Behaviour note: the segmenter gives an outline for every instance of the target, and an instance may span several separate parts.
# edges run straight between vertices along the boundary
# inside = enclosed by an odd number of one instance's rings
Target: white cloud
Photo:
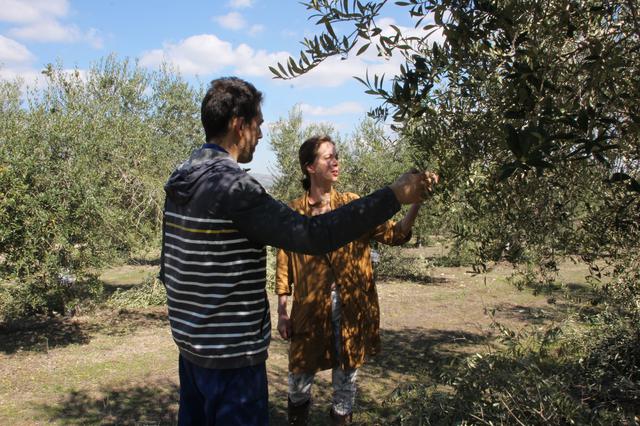
[[[54,20],[46,19],[45,20],[37,21],[30,24],[19,27],[12,28],[8,33],[17,38],[41,42],[59,42],[70,43],[84,41],[95,48],[102,48],[102,39],[100,38],[96,29],[91,29],[86,32],[81,31],[76,25],[63,25],[59,22]]]
[[[10,38],[0,35],[0,80],[9,81],[19,81],[30,86],[42,87],[44,84],[44,79],[40,72],[32,68],[32,63],[35,59],[34,55],[30,52],[26,46]]]
[[[251,7],[253,2],[253,0],[231,0],[228,2],[228,6],[235,9],[246,8]]]
[[[64,25],[59,20],[69,14],[69,0],[0,0],[0,21],[10,22],[18,25],[8,29],[8,34],[15,38],[40,42],[62,42],[66,43],[85,42],[95,48],[102,48],[102,40],[97,30],[92,28],[87,31],[83,31],[74,25]]]
[[[174,65],[184,74],[193,75],[206,75],[217,72],[225,68],[230,68],[237,74],[249,76],[271,76],[267,66],[273,63],[284,60],[289,56],[287,52],[276,52],[272,53],[262,50],[256,51],[246,44],[241,44],[235,48],[231,43],[222,40],[212,34],[203,34],[190,37],[174,44],[170,43],[165,44],[163,48],[145,52],[141,55],[140,64],[149,67],[155,67],[164,62]]]
[[[100,35],[99,30],[98,30],[94,28],[90,28],[86,33],[85,31],[84,37],[87,43],[91,46],[96,49],[101,49],[103,46],[103,39]]]
[[[283,29],[281,32],[281,36],[284,38],[298,38],[298,33],[294,31],[287,29]]]
[[[61,17],[66,16],[69,10],[69,2],[66,0],[0,0],[0,21],[20,23],[26,23],[33,22],[52,17]]]
[[[42,74],[42,69],[34,68],[35,56],[31,53],[27,47],[19,42],[0,34],[0,80],[9,81],[17,81],[24,87],[39,89],[45,88],[48,83],[47,78]],[[71,78],[75,78],[86,79],[86,71],[74,69],[66,69],[61,72]],[[0,0],[0,7],[12,6],[13,2]],[[30,6],[34,6],[40,2],[34,1],[32,2],[23,2]],[[63,4],[64,2],[51,1],[52,6]],[[7,14],[0,12],[0,19],[7,19]],[[37,16],[36,12],[30,12],[32,16]],[[64,8],[59,8],[61,14]],[[87,35],[92,36],[91,31]]]
[[[364,112],[365,108],[360,103],[354,102],[344,102],[330,107],[316,106],[306,104],[300,104],[300,108],[303,113],[313,116],[331,116],[347,114],[359,114]]]
[[[396,24],[396,21],[392,18],[380,18],[377,23],[383,29],[382,36],[392,36],[396,34],[391,25],[394,25],[401,30],[402,35],[406,37],[424,37],[432,30],[426,31],[422,28],[428,24],[433,24],[433,16],[427,16],[427,18],[423,20],[422,24],[417,29],[415,26],[407,27]],[[441,29],[437,29],[427,38],[431,42],[435,42],[439,44],[443,44],[444,38]]]
[[[202,34],[190,37],[177,44],[168,43],[161,49],[156,49],[149,52],[145,52],[141,57],[140,62],[143,66],[156,66],[163,62],[167,62],[175,65],[182,73],[189,74],[206,74],[215,72],[227,66],[233,65],[235,57],[233,47],[230,43],[221,40],[213,35]]]
[[[34,88],[42,88],[46,86],[46,79],[40,72],[31,68],[21,67],[16,67],[8,68],[0,67],[0,80],[7,81],[20,81],[24,85]]]
[[[252,76],[271,77],[272,75],[268,68],[271,64],[284,61],[290,56],[287,52],[268,52],[263,50],[255,51],[252,48],[245,44],[241,44],[236,50],[238,57],[238,62],[236,65],[236,72],[242,75]]]
[[[247,25],[247,23],[241,14],[237,12],[231,12],[226,15],[218,16],[214,17],[214,21],[224,28],[234,30],[239,30],[245,28]]]
[[[252,36],[254,36],[264,31],[265,29],[264,25],[256,24],[257,25],[252,25],[250,29],[249,30],[249,34]]]
[[[240,13],[236,12],[231,12],[225,15],[216,16],[211,19],[222,27],[229,30],[238,31],[247,28],[248,24],[244,17]],[[254,36],[264,31],[266,26],[259,24],[255,24],[250,26],[248,30],[249,35]]]
[[[338,56],[330,57],[309,72],[303,75],[285,82],[296,87],[339,87],[356,76],[363,78],[367,72],[371,76],[374,74],[385,74],[387,80],[393,75],[399,72],[400,61],[387,60],[370,55],[357,56],[354,54],[344,59]],[[275,62],[270,65],[275,67]]]
[[[176,43],[167,43],[162,48],[143,52],[140,61],[141,65],[154,68],[164,62],[175,66],[185,75],[207,75],[227,69],[241,75],[248,76],[273,77],[268,67],[286,62],[291,53],[283,51],[271,52],[264,50],[255,50],[247,44],[234,45],[211,34],[202,34],[189,37]],[[404,58],[398,53],[389,58],[379,58],[374,47],[359,56],[355,56],[359,46],[355,46],[352,54],[345,58],[331,57],[310,72],[297,78],[281,82],[296,87],[337,87],[352,79],[353,76],[364,77],[367,72],[372,76],[385,74],[387,82],[397,73]],[[424,30],[407,27],[400,27],[403,32],[417,34]],[[384,31],[392,31],[390,25],[395,22],[388,18],[385,22]],[[356,108],[353,104],[349,108]]]
[[[0,63],[7,64],[24,63],[32,61],[34,58],[33,54],[27,49],[27,47],[16,41],[7,37],[0,35]]]

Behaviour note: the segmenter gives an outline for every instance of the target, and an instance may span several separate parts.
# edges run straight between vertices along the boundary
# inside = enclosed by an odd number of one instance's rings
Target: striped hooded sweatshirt
[[[173,337],[183,357],[201,367],[217,369],[236,368],[258,364],[266,360],[271,330],[269,307],[266,291],[266,245],[309,254],[321,254],[334,250],[363,235],[370,229],[390,218],[400,207],[391,189],[386,187],[327,214],[313,217],[302,216],[273,198],[225,152],[204,147],[192,153],[192,157],[175,170],[165,186],[166,195],[160,277],[166,288],[170,323]]]

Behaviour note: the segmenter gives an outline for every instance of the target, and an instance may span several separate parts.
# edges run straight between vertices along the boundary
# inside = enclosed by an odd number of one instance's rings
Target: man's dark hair
[[[201,119],[204,129],[207,141],[223,135],[227,132],[229,123],[233,117],[240,117],[247,121],[253,120],[257,115],[264,95],[259,91],[250,83],[236,77],[224,77],[210,81],[210,86],[203,99],[201,107]]]
[[[328,142],[335,146],[334,142],[330,137],[325,135],[326,136],[315,136],[305,140],[299,149],[299,161],[302,172],[304,176],[301,182],[304,190],[307,191],[311,188],[311,181],[308,172],[306,168],[315,162],[321,143]]]

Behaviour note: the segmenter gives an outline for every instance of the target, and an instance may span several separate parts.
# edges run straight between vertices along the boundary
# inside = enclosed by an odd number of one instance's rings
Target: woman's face
[[[314,163],[306,168],[310,175],[318,184],[333,183],[337,181],[339,176],[339,165],[338,156],[334,144],[330,142],[324,142],[320,144]]]

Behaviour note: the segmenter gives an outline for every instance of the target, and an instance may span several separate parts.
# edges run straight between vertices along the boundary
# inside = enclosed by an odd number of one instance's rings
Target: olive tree
[[[395,2],[395,7],[405,8],[420,31],[405,35],[399,27],[381,28],[376,20],[391,3],[387,1],[353,1],[315,0],[304,3],[324,29],[321,35],[303,39],[304,48],[297,61],[292,58],[271,71],[279,78],[291,78],[309,71],[330,56],[358,54],[375,47],[382,57],[400,52],[406,61],[388,86],[381,75],[363,80],[369,91],[385,102],[373,114],[384,117],[390,112],[401,130],[414,125],[424,127],[465,107],[463,122],[445,122],[459,130],[482,121],[488,132],[484,138],[474,141],[457,140],[459,144],[467,142],[477,158],[486,159],[489,149],[495,154],[505,176],[519,170],[535,169],[541,171],[574,159],[592,159],[610,164],[613,159],[622,159],[617,163],[623,174],[615,178],[628,180],[633,189],[640,189],[632,173],[637,172],[638,150],[636,136],[640,122],[638,102],[640,79],[635,71],[640,60],[640,19],[635,1],[505,1],[415,0]],[[445,39],[442,44],[432,42],[430,36],[439,30]],[[433,137],[423,140],[425,150],[432,145]],[[344,32],[338,32],[334,27],[337,23]]]
[[[588,217],[626,191],[640,193],[640,138],[640,78],[635,71],[640,64],[640,18],[634,1],[467,1],[452,0],[370,1],[343,1],[317,0],[304,3],[321,29],[321,35],[304,38],[301,55],[271,69],[277,78],[292,78],[308,72],[332,55],[359,55],[372,48],[382,57],[401,55],[404,61],[395,76],[355,76],[364,84],[367,92],[381,99],[381,105],[370,113],[375,117],[390,120],[400,139],[415,146],[423,164],[438,170],[443,177],[443,196],[455,212],[447,215],[453,232],[477,243],[479,261],[524,253],[509,244],[541,253],[594,251],[594,256],[604,248],[588,244],[579,245],[577,236],[587,232]],[[412,32],[395,25],[381,26],[386,8],[404,9],[416,25]],[[432,40],[435,32],[442,35],[442,42]],[[535,216],[538,227],[530,226]]]
[[[2,123],[0,127],[0,291],[0,321],[33,313],[68,312],[84,298],[99,296],[101,287],[95,276],[96,268],[118,257],[126,256],[137,248],[157,243],[162,216],[163,184],[173,167],[201,139],[197,99],[201,97],[198,89],[192,89],[174,72],[166,68],[151,73],[128,60],[119,60],[113,56],[102,59],[85,73],[65,71],[61,64],[48,66],[43,72],[47,82],[43,88],[27,89],[17,83],[3,82],[0,87]]]
[[[592,303],[606,302],[584,336],[561,350],[576,352],[565,358],[552,355],[558,331],[541,337],[539,352],[528,351],[512,338],[511,343],[519,352],[488,357],[484,362],[471,361],[468,369],[451,381],[458,399],[449,413],[451,421],[475,419],[483,423],[544,423],[544,415],[554,414],[552,423],[582,422],[605,423],[621,422],[625,411],[637,406],[640,383],[637,348],[640,299],[637,253],[640,248],[640,75],[640,11],[635,0],[503,0],[499,1],[455,0],[360,1],[317,0],[304,2],[319,29],[319,35],[305,38],[299,56],[271,68],[276,78],[293,78],[310,71],[330,56],[360,55],[371,48],[383,59],[399,54],[403,60],[395,75],[359,75],[366,91],[381,100],[370,115],[392,122],[400,141],[414,145],[424,166],[437,169],[443,177],[440,196],[443,221],[457,239],[474,245],[478,263],[506,258],[516,263],[529,262],[541,269],[543,280],[554,274],[560,255],[579,257],[588,262],[601,297]],[[389,8],[406,12],[416,27],[410,31],[381,19]],[[516,375],[524,377],[515,384],[491,379]],[[544,400],[536,400],[544,383]],[[505,396],[518,403],[504,404]],[[433,41],[437,32],[442,41]]]

